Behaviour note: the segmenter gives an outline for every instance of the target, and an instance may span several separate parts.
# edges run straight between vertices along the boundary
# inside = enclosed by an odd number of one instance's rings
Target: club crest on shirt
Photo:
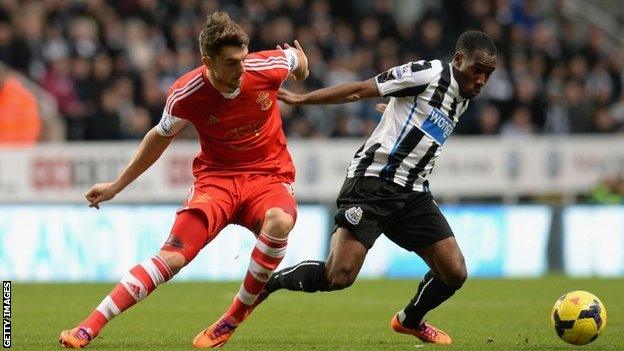
[[[256,101],[259,105],[261,110],[264,111],[268,110],[271,106],[273,102],[270,98],[270,96],[268,92],[267,91],[263,91],[259,93],[257,98]]]
[[[363,210],[359,207],[351,207],[345,211],[345,217],[350,224],[357,225],[360,221],[361,219],[363,214]]]

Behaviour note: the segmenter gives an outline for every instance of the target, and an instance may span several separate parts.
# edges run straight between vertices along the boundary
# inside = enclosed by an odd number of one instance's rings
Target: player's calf
[[[267,296],[277,290],[281,289],[285,289],[293,291],[301,291],[308,292],[327,291],[331,290],[325,271],[325,262],[319,261],[313,261],[303,261],[296,265],[282,270],[273,274],[267,283],[265,288]]]
[[[233,318],[236,323],[242,322],[250,314],[254,307],[255,301],[265,287],[268,280],[275,269],[279,265],[285,254],[287,246],[287,238],[279,239],[268,235],[264,233],[260,233],[256,245],[252,251],[251,257],[247,273],[235,298],[232,304],[224,316]]]

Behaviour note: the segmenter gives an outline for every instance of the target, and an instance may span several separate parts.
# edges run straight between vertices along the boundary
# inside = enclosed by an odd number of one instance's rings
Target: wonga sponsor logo
[[[455,127],[455,122],[448,117],[442,112],[438,108],[433,108],[427,118],[422,125],[421,129],[434,139],[439,145],[443,144],[453,131]]]

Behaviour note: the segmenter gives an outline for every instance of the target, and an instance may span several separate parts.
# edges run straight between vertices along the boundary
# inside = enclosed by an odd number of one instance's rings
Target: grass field
[[[560,277],[550,277],[537,280],[469,280],[459,293],[428,316],[431,322],[447,331],[454,339],[454,345],[449,347],[423,345],[415,338],[394,333],[389,327],[390,317],[411,298],[418,282],[403,280],[379,280],[359,281],[351,288],[341,292],[310,294],[281,291],[273,295],[239,328],[225,348],[231,350],[457,350],[624,350],[624,280],[573,280]],[[240,283],[207,283],[174,283],[163,286],[145,301],[112,322],[88,348],[96,350],[192,350],[191,341],[196,334],[224,312]],[[60,347],[56,340],[60,331],[82,320],[110,289],[112,284],[17,284],[13,285],[13,350],[54,350]],[[564,292],[577,289],[592,291],[602,299],[608,312],[608,323],[605,333],[593,343],[583,347],[568,345],[559,340],[550,326],[549,315],[555,299]]]

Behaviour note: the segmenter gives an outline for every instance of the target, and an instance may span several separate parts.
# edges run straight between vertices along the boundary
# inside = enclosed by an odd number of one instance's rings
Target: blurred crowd
[[[575,133],[614,133],[624,131],[624,50],[595,26],[581,25],[566,14],[564,1],[474,0],[419,1],[403,0],[221,0],[192,0],[170,1],[148,0],[54,0],[32,1],[4,0],[0,2],[0,61],[29,77],[54,96],[66,125],[68,140],[103,140],[140,138],[160,119],[168,88],[179,76],[201,64],[197,38],[207,14],[219,9],[226,11],[251,35],[250,51],[271,48],[298,38],[306,51],[311,65],[311,77],[304,83],[288,83],[290,89],[303,91],[354,80],[365,79],[401,63],[423,59],[450,60],[456,38],[466,29],[482,29],[495,40],[499,51],[499,64],[489,83],[455,130],[459,134],[490,135],[566,134]],[[374,107],[379,100],[338,106],[282,107],[285,129],[289,137],[359,137],[369,134],[381,117]]]

